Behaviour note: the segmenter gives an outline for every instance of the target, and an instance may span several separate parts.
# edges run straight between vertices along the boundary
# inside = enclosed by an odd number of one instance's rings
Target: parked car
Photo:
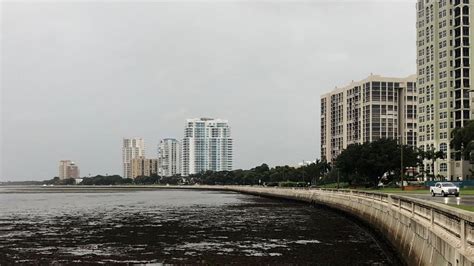
[[[431,194],[433,197],[437,195],[438,194],[444,197],[448,196],[449,195],[453,195],[457,197],[458,197],[460,193],[459,191],[459,187],[455,186],[453,183],[449,182],[438,182],[434,184],[436,185],[430,187],[430,190]]]

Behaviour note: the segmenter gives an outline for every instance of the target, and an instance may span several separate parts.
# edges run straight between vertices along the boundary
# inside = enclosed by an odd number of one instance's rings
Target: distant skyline
[[[3,2],[1,6],[1,151],[0,180],[44,180],[57,175],[57,161],[64,159],[74,160],[81,168],[81,175],[122,174],[121,146],[123,137],[141,137],[145,139],[147,157],[155,157],[158,140],[168,137],[182,139],[184,122],[188,118],[209,117],[225,119],[231,124],[234,141],[234,168],[250,168],[263,163],[271,165],[295,165],[304,160],[319,158],[320,95],[354,80],[362,79],[372,73],[387,76],[407,76],[416,72],[416,18],[415,1],[322,1],[300,2],[117,2],[113,1],[37,2]]]

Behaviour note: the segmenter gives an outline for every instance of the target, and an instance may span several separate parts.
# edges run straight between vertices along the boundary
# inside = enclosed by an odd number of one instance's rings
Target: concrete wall
[[[401,254],[401,258],[405,260],[408,265],[465,265],[474,266],[474,217],[473,213],[444,206],[444,205],[397,195],[347,190],[295,189],[231,186],[220,187],[212,186],[208,189],[221,189],[256,195],[291,199],[305,202],[323,204],[344,211],[361,219],[386,236],[386,237]]]

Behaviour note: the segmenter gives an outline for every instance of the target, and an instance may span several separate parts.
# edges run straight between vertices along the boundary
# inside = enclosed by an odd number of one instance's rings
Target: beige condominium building
[[[75,178],[79,178],[80,173],[79,168],[73,161],[69,160],[61,160],[59,163],[59,177],[61,180],[64,179]]]
[[[473,65],[473,45],[472,40],[473,28],[468,25],[474,23],[473,14],[473,0],[418,0],[416,7],[417,11],[417,67],[418,77],[417,84],[419,97],[418,120],[418,127],[419,131],[418,142],[419,149],[427,150],[444,151],[445,157],[435,161],[433,173],[431,161],[425,159],[423,167],[425,171],[440,177],[451,180],[466,179],[469,175],[469,162],[461,159],[461,154],[451,149],[450,144],[453,130],[464,126],[467,120],[474,119],[474,93],[472,89]]]
[[[384,77],[377,75],[371,75],[367,78],[357,82],[352,82],[343,88],[337,88],[330,92],[321,96],[321,157],[331,163],[349,144],[369,142],[383,138],[390,138],[400,140],[400,136],[403,136],[403,144],[416,145],[416,108],[417,95],[416,88],[416,74],[403,78]]]
[[[131,174],[130,178],[134,179],[140,176],[150,176],[158,173],[158,159],[148,159],[143,156],[139,156],[138,158],[133,158],[131,161]]]
[[[131,161],[136,158],[140,158],[145,156],[145,143],[143,138],[136,137],[134,138],[123,138],[122,153],[123,176],[123,178],[132,178],[132,168]]]

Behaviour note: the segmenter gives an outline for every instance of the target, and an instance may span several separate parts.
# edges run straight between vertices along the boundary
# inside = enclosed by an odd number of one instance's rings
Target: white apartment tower
[[[443,151],[445,154],[444,158],[437,159],[434,164],[434,170],[432,174],[432,162],[428,160],[424,161],[423,169],[432,176],[443,177],[449,180],[466,179],[469,174],[469,164],[467,160],[462,160],[461,154],[451,149],[450,144],[453,130],[464,126],[466,121],[474,118],[474,93],[472,85],[473,71],[473,47],[470,36],[474,36],[473,28],[468,24],[474,23],[473,0],[417,0],[417,61],[419,105],[418,125],[419,129],[418,147],[423,150]]]
[[[175,139],[171,138],[167,138],[162,140],[161,140],[158,146],[158,164],[159,166],[158,171],[158,175],[163,176],[172,176],[177,175],[181,173],[181,146],[179,141]]]
[[[321,96],[321,157],[331,163],[350,144],[369,142],[384,138],[390,138],[400,140],[400,135],[404,144],[416,146],[416,130],[417,126],[416,117],[417,105],[416,78],[415,74],[405,78],[394,78],[371,75],[365,79],[334,90]]]
[[[123,173],[123,178],[132,178],[132,160],[137,158],[144,157],[145,155],[145,147],[144,140],[141,138],[124,138],[123,141],[122,151]]]
[[[182,175],[186,176],[209,170],[214,171],[228,171],[232,170],[233,158],[233,140],[231,136],[231,130],[227,120],[207,118],[198,118],[196,119],[187,119],[184,132],[184,137],[182,143]]]

